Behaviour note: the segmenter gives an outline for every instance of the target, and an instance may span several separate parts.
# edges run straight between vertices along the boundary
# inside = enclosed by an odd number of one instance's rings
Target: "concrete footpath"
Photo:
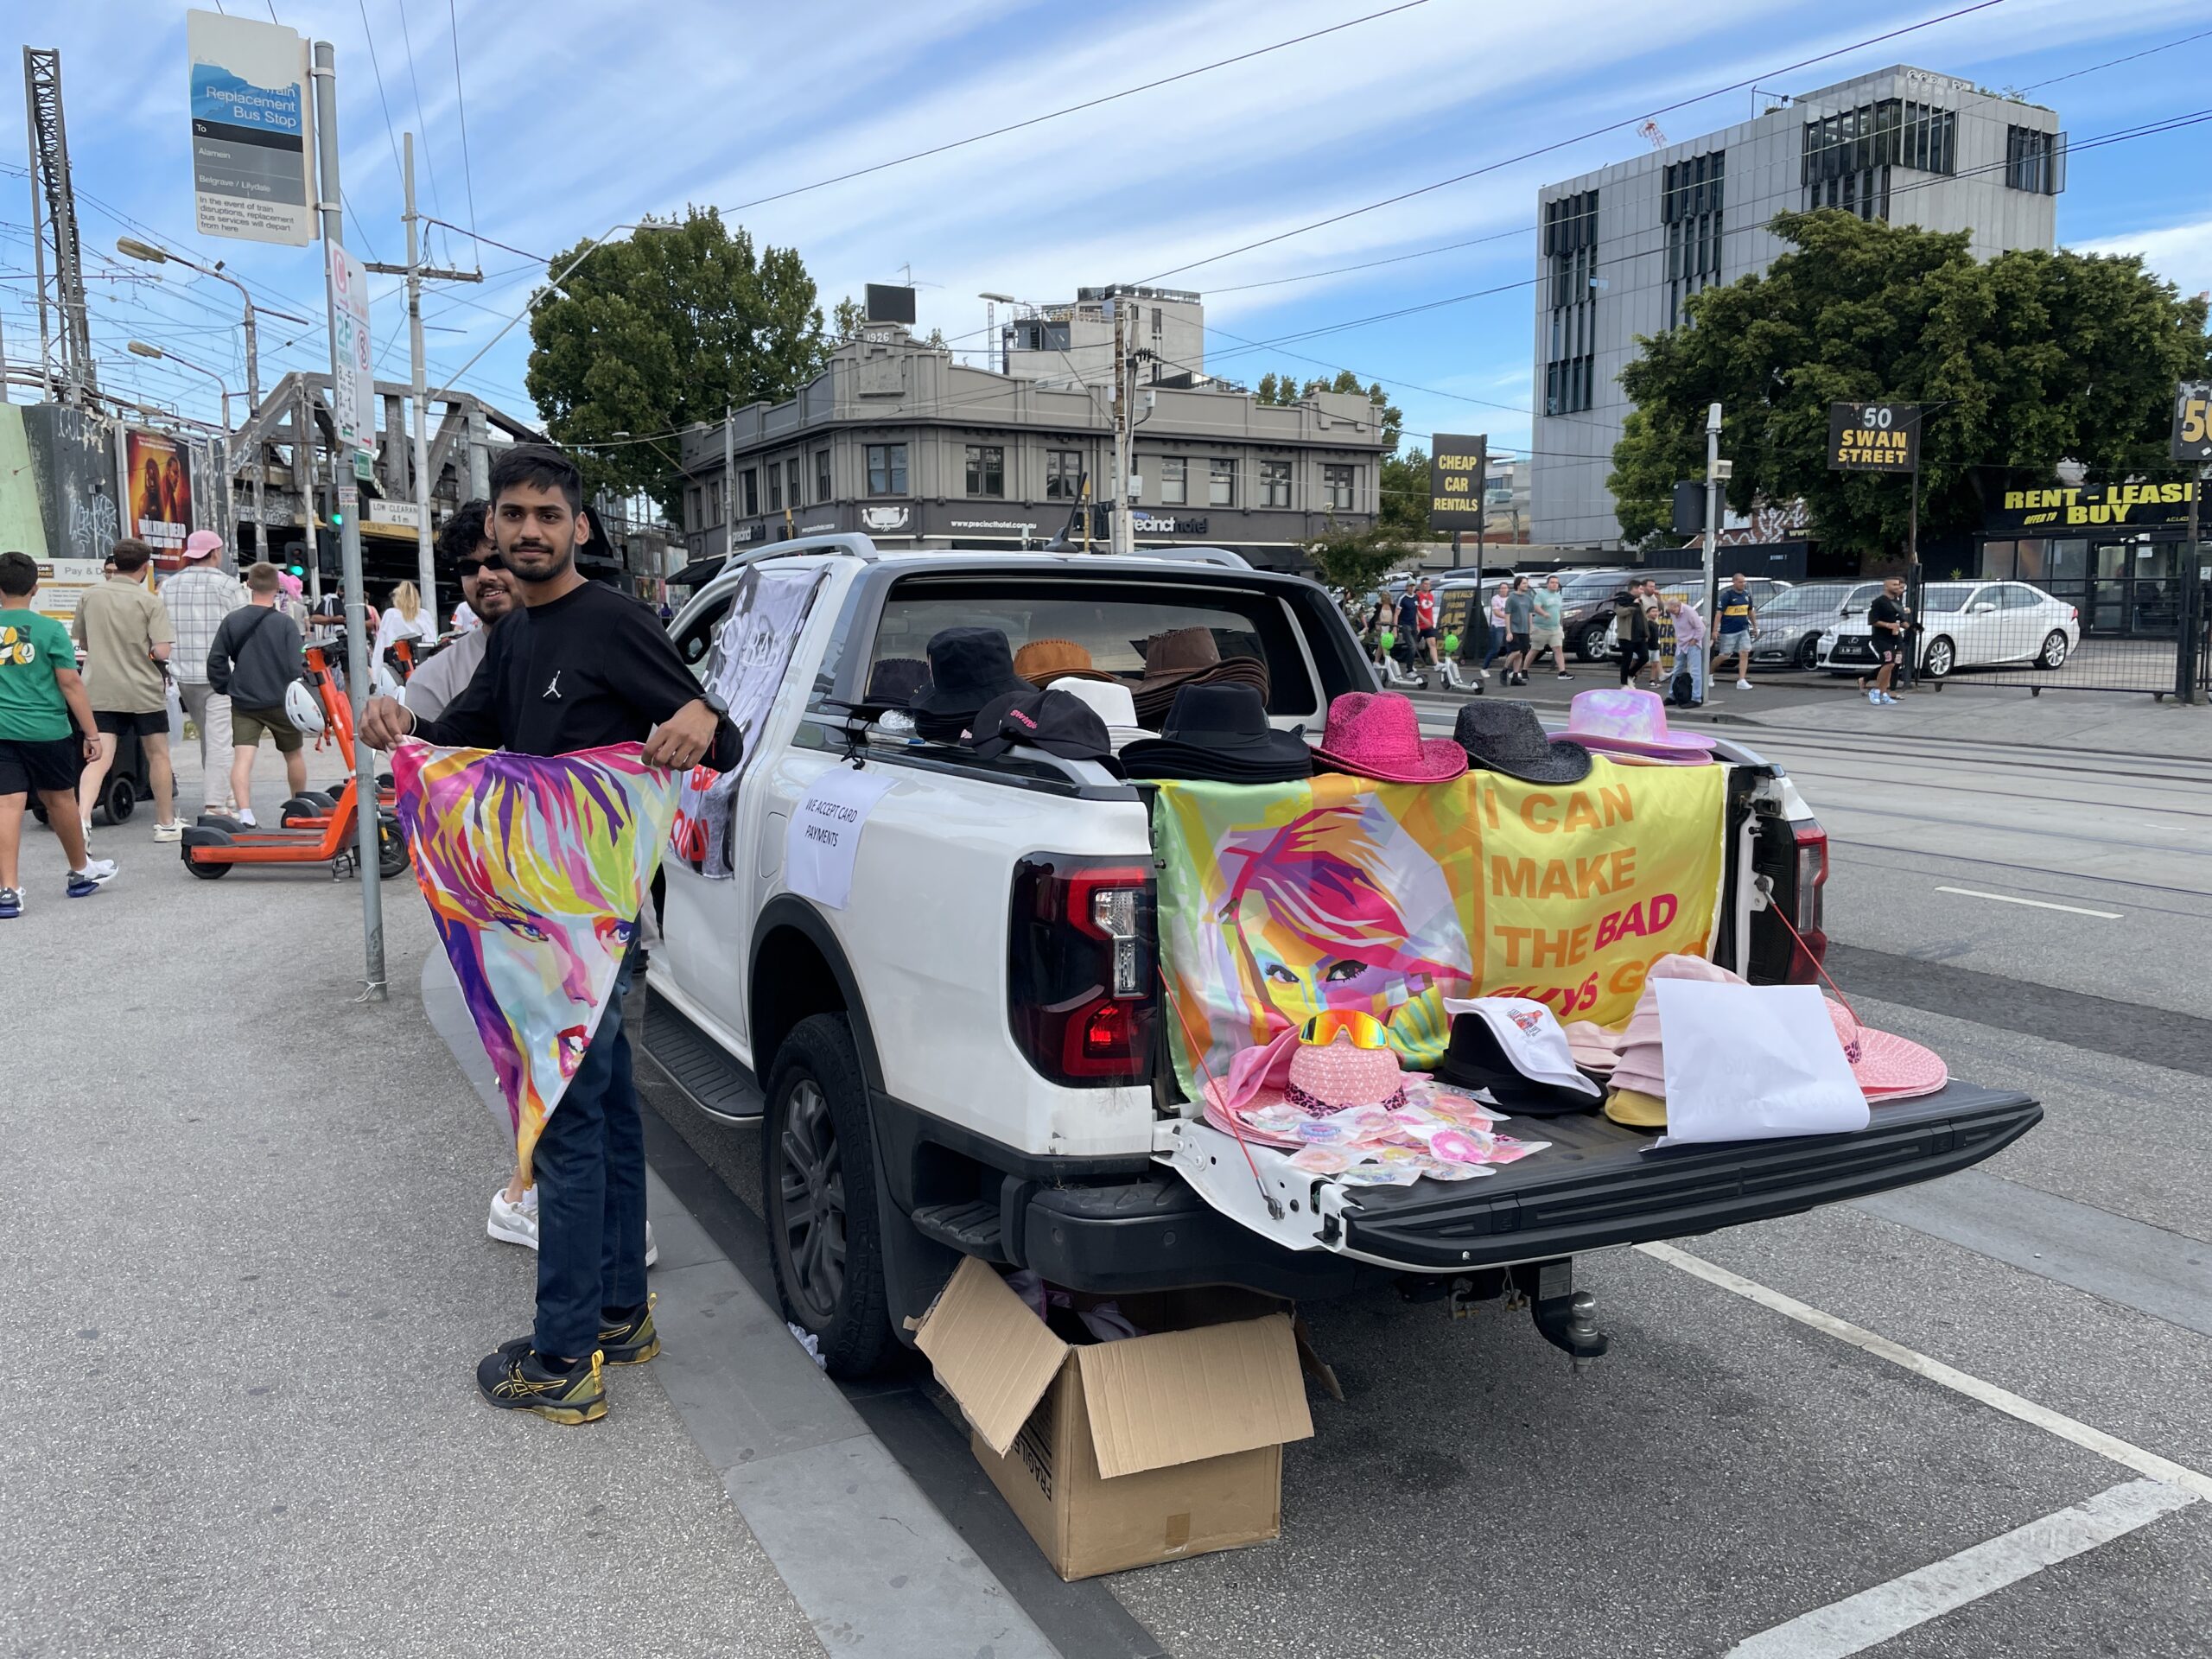
[[[16,1533],[0,1574],[0,1621],[10,1656],[443,1654],[481,1650],[773,1656],[849,1652],[1044,1655],[1052,1651],[698,1227],[655,1183],[661,1359],[610,1376],[609,1418],[580,1429],[486,1409],[474,1395],[473,1365],[498,1340],[528,1329],[535,1259],[484,1236],[484,1211],[510,1156],[491,1115],[425,1017],[419,990],[435,941],[411,880],[384,883],[391,1001],[362,1004],[359,888],[318,868],[194,879],[142,814],[93,840],[124,871],[95,899],[66,900],[58,846],[27,825],[25,916],[0,925],[0,988],[15,1100],[0,1252],[17,1266],[10,1433],[0,1440],[0,1479]]]

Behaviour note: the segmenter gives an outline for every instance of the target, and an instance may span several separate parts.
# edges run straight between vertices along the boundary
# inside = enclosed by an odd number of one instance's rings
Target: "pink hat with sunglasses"
[[[1624,687],[1580,692],[1573,698],[1565,736],[1598,752],[1611,751],[1698,765],[1710,760],[1714,739],[1705,734],[1669,731],[1664,700],[1656,692]]]
[[[1420,784],[1447,781],[1463,775],[1468,768],[1467,753],[1451,738],[1424,739],[1421,734],[1418,712],[1408,698],[1395,693],[1349,692],[1336,697],[1330,705],[1323,740],[1314,751],[1314,762],[1338,771],[1387,782]]]

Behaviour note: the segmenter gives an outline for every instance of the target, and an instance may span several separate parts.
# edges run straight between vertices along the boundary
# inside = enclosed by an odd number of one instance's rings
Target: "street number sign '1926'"
[[[1828,469],[1905,474],[1917,470],[1921,406],[1909,403],[1831,403],[1827,454]]]
[[[1486,465],[1486,436],[1438,434],[1432,438],[1428,524],[1433,532],[1479,531],[1484,524],[1484,495]]]
[[[2175,461],[2212,461],[2212,382],[2183,382],[2177,387],[2171,435],[2171,456]]]

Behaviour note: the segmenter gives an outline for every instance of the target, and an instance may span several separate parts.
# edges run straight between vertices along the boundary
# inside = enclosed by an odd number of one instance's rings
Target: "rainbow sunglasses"
[[[1306,1045],[1327,1046],[1340,1035],[1348,1036],[1356,1047],[1377,1051],[1390,1046],[1386,1025],[1371,1014],[1362,1011],[1331,1009],[1309,1019],[1300,1029],[1300,1040]]]

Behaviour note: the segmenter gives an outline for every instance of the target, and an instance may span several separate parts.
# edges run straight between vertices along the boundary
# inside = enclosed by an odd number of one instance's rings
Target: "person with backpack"
[[[251,772],[260,739],[266,733],[283,757],[289,794],[297,796],[308,785],[303,738],[283,706],[289,688],[304,677],[303,640],[298,626],[277,605],[281,587],[276,565],[264,562],[254,564],[245,575],[249,604],[225,617],[209,649],[206,664],[208,683],[216,693],[229,696],[232,705],[232,746],[230,778],[238,822],[256,827],[251,804]]]

